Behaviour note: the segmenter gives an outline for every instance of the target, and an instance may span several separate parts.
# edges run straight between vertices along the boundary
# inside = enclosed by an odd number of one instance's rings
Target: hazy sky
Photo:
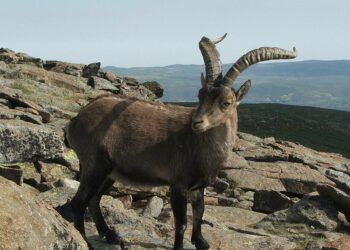
[[[350,0],[344,0],[228,0],[108,0],[92,1],[86,0],[2,0],[0,15],[0,47],[6,47],[45,59],[54,59],[82,63],[101,61],[103,66],[110,65],[125,67],[140,66],[162,66],[172,64],[203,64],[197,41],[203,36],[216,37],[228,32],[228,36],[219,46],[223,63],[232,62],[248,50],[263,46],[277,46],[290,49],[295,45],[299,52],[298,60],[317,59],[350,59]]]

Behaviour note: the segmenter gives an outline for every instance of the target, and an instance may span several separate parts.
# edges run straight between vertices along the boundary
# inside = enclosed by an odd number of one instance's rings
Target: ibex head
[[[198,95],[199,101],[199,105],[192,117],[192,128],[194,132],[199,133],[218,126],[224,123],[229,119],[232,119],[232,115],[236,115],[237,107],[249,90],[252,82],[248,79],[236,92],[232,87],[234,82],[241,72],[254,64],[263,61],[277,59],[291,59],[297,57],[297,52],[295,48],[291,51],[278,48],[263,47],[250,51],[237,60],[223,78],[222,67],[220,59],[220,55],[216,48],[215,44],[219,43],[225,38],[227,34],[215,40],[211,40],[205,36],[199,41],[199,46],[204,60],[206,75],[201,74],[201,79],[202,87],[199,91]]]

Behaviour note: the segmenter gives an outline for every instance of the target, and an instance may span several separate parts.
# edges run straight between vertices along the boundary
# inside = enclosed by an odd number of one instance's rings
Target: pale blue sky
[[[0,12],[0,47],[6,47],[46,59],[55,59],[80,63],[87,63],[100,60],[104,66],[111,65],[124,67],[139,66],[162,66],[172,64],[202,64],[202,60],[198,47],[198,42],[203,35],[211,37],[219,36],[227,32],[228,36],[219,47],[223,63],[232,62],[248,50],[262,46],[277,46],[290,49],[295,45],[299,52],[298,60],[319,59],[350,59],[350,0],[344,0],[228,0],[172,0],[102,0],[98,1],[86,0],[2,0]]]

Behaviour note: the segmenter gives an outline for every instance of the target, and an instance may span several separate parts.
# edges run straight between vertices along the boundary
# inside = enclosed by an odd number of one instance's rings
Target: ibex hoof
[[[200,237],[196,239],[192,239],[191,242],[193,244],[194,244],[197,250],[206,250],[210,249],[210,245],[208,243],[203,237]]]
[[[173,250],[183,250],[183,247],[174,247]]]
[[[119,244],[121,249],[122,250],[128,250],[127,246],[126,248],[125,245],[125,244],[121,237],[119,237],[116,233],[116,236],[112,238],[106,237],[106,239],[107,243],[112,244]]]
[[[94,247],[87,241],[86,240],[88,248],[90,250],[94,250]]]
[[[124,243],[121,237],[115,232],[111,230],[112,231],[110,231],[106,234],[105,235],[106,241],[110,244],[120,244],[122,248],[123,249],[124,249],[123,246],[124,248]]]

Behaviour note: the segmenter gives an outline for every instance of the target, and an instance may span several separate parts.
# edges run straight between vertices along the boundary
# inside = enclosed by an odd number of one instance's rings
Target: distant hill
[[[254,65],[243,73],[237,81],[237,86],[247,79],[251,79],[253,83],[252,89],[246,100],[247,103],[277,103],[319,107],[350,111],[350,60],[323,61],[311,60],[312,61],[262,63]],[[204,65],[171,65],[163,67],[151,67],[121,68],[110,66],[104,67],[105,71],[112,71],[121,76],[132,76],[137,78],[142,81],[155,80],[161,83],[165,90],[164,101],[195,101],[200,82],[199,80],[200,72],[204,71]],[[232,65],[230,64],[223,65],[225,71]]]
[[[350,158],[350,112],[310,107],[275,104],[243,104],[238,107],[239,117],[239,131],[249,133],[261,137],[275,137],[276,139],[293,141],[314,149],[319,151],[332,152],[336,152]],[[194,103],[175,103],[179,105],[192,106],[197,105]]]

